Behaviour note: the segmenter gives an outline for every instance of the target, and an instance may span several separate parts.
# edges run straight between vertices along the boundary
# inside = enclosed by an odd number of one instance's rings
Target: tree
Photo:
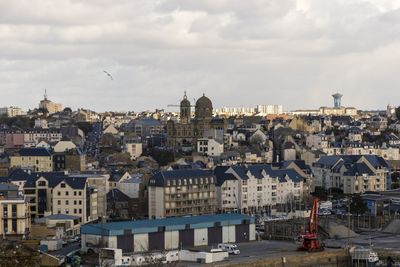
[[[392,172],[391,179],[391,189],[396,189],[400,188],[400,172],[394,172],[393,174]]]
[[[163,150],[157,149],[153,149],[149,151],[149,155],[153,157],[157,162],[160,166],[164,166],[169,164],[170,163],[175,161],[176,159],[175,155],[173,151]]]
[[[323,187],[317,186],[316,185],[314,192],[313,191],[312,195],[319,198],[320,200],[325,201],[327,200],[328,193],[327,192]]]
[[[395,114],[397,119],[400,120],[400,106],[395,109]]]
[[[350,204],[350,212],[353,214],[361,215],[367,212],[368,210],[368,208],[366,202],[364,202],[360,194],[356,194],[352,196]]]

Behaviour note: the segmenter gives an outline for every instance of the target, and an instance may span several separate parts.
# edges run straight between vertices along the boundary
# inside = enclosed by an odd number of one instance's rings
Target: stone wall
[[[253,267],[306,267],[310,266],[337,267],[342,267],[351,266],[351,261],[349,256],[347,252],[342,250],[340,251],[309,253],[299,254],[276,258],[268,258],[245,262],[225,265],[225,266],[240,267],[246,266]]]

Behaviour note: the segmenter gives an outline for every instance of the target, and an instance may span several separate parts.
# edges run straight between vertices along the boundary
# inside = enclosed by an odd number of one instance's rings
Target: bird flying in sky
[[[109,76],[112,81],[113,79],[112,75],[108,72],[104,70],[102,71],[108,76]]]

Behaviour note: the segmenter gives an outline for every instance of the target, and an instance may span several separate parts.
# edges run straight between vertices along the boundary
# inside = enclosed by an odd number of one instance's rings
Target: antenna
[[[44,99],[47,100],[47,89],[45,89]]]

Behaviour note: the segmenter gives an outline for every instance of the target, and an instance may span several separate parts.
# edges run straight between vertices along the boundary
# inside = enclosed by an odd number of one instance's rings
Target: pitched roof
[[[314,163],[316,167],[317,166],[325,168],[327,167],[330,168],[334,167],[338,162],[342,160],[341,157],[337,156],[322,156]]]
[[[122,192],[118,189],[115,188],[115,189],[110,190],[107,194],[107,202],[127,202],[131,200],[131,198]]]
[[[344,174],[345,175],[351,176],[367,174],[365,175],[372,175],[375,173],[366,165],[368,164],[362,163],[356,163],[352,165]]]
[[[51,172],[47,173],[34,173],[28,178],[26,183],[25,184],[24,188],[32,188],[36,187],[36,181],[40,178],[42,177],[48,181],[50,189],[55,187],[59,184],[64,181],[67,184],[72,188],[75,189],[84,189],[86,184],[87,178],[86,176],[67,176],[63,173],[57,172]]]
[[[390,168],[390,167],[387,161],[381,157],[374,155],[364,155],[364,158],[366,158],[374,168],[378,168],[381,167],[386,168]]]
[[[51,155],[50,151],[48,149],[44,148],[23,148],[19,150],[18,154],[21,156],[43,156],[50,157]]]
[[[300,176],[295,170],[291,169],[286,169],[282,170],[272,170],[267,174],[270,176],[276,178],[278,178],[279,182],[285,182],[285,177],[287,177],[291,180],[296,183],[300,182],[304,180],[304,177]]]
[[[237,179],[234,175],[230,173],[226,173],[226,171],[231,167],[227,166],[217,166],[214,170],[214,174],[216,177],[216,186],[221,186],[225,181],[230,180],[235,180]]]
[[[164,186],[167,180],[181,179],[188,178],[192,178],[209,177],[214,176],[213,172],[208,170],[188,169],[182,169],[180,170],[164,171],[160,171],[151,177],[149,181],[149,185],[154,186]]]
[[[231,167],[234,171],[239,177],[240,179],[245,180],[249,179],[249,177],[247,175],[247,170],[248,172],[247,168],[243,165],[236,165]]]
[[[31,172],[21,169],[14,169],[8,176],[9,180],[12,181],[26,181],[31,174],[29,173]]]

